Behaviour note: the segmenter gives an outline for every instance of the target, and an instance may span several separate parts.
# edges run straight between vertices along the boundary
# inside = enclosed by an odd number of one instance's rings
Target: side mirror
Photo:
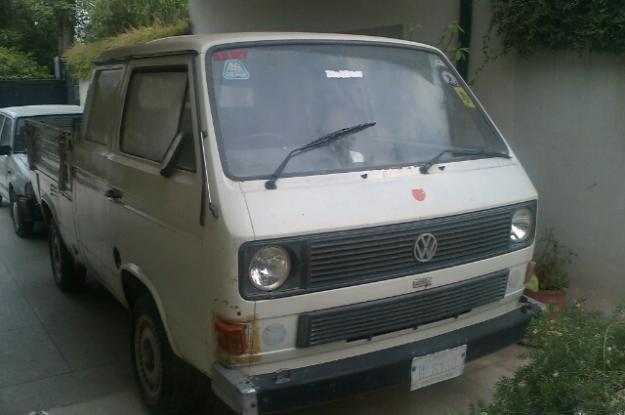
[[[2,146],[0,146],[0,155],[10,155],[12,150],[10,146],[4,145]]]

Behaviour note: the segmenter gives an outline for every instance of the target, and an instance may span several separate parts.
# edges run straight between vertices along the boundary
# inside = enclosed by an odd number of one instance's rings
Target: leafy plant
[[[549,228],[543,232],[539,240],[539,248],[541,252],[536,261],[536,275],[538,276],[539,284],[541,290],[561,290],[568,287],[569,283],[569,276],[566,267],[571,264],[578,255],[556,240],[553,228]]]
[[[625,8],[622,0],[491,0],[492,18],[505,50],[514,48],[523,55],[528,55],[539,49],[554,49],[587,50],[606,52],[621,53],[625,51]]]
[[[158,22],[164,25],[169,25],[188,17],[187,0],[89,0],[89,18],[84,29],[86,41],[94,41],[119,35],[134,28],[151,26]]]
[[[37,64],[34,59],[30,56],[17,50],[0,46],[0,80],[36,79],[43,79],[50,78],[51,76],[47,69]]]
[[[625,413],[625,302],[607,319],[598,312],[588,311],[581,300],[574,305],[566,308],[557,313],[552,312],[544,315],[531,323],[527,333],[534,347],[528,350],[527,363],[510,378],[504,377],[496,384],[493,401],[489,403],[482,402],[471,407],[469,413],[473,415],[492,415],[515,414],[542,415],[621,415]]]
[[[448,24],[448,25],[435,46],[445,53],[448,58],[454,63],[461,61],[466,59],[469,53],[469,49],[467,48],[460,47],[459,42],[459,37],[464,31],[460,25],[455,20]],[[418,41],[417,31],[422,27],[416,23],[408,25],[406,40]]]
[[[151,26],[132,29],[127,32],[117,36],[100,40],[92,43],[80,43],[71,48],[64,56],[64,60],[70,72],[75,79],[88,79],[92,68],[93,62],[103,51],[114,48],[144,43],[153,40],[166,37],[187,34],[190,30],[190,26],[188,20],[178,20],[174,24],[168,25],[164,25],[157,21]]]

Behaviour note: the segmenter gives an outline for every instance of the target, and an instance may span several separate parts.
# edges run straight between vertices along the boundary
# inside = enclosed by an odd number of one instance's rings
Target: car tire
[[[20,237],[24,238],[32,236],[34,228],[33,222],[25,220],[23,211],[18,202],[16,197],[14,193],[10,193],[10,214],[12,221],[15,233]]]
[[[206,381],[206,377],[184,362],[173,353],[156,305],[149,294],[144,294],[137,301],[132,309],[131,353],[134,376],[143,401],[153,415],[169,415],[188,414],[200,408],[210,394],[210,390]]]
[[[86,274],[86,270],[82,267],[76,264],[72,255],[67,248],[63,241],[55,222],[51,221],[49,227],[48,236],[49,234],[49,251],[55,284],[63,291],[68,292],[76,292],[84,286]]]

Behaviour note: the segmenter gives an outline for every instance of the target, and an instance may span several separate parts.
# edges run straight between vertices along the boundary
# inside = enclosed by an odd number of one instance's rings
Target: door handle
[[[108,199],[112,199],[117,200],[122,198],[123,197],[123,193],[120,190],[113,188],[106,190],[104,194]]]

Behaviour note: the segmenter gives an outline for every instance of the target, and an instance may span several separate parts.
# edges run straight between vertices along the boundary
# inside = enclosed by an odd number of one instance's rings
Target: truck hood
[[[240,186],[246,200],[255,239],[265,239],[406,222],[471,212],[536,199],[536,190],[517,160],[486,159],[451,163],[445,166],[444,170],[433,167],[430,174],[424,175],[415,167],[367,172],[333,174],[279,179],[276,190],[266,190],[263,182],[243,182]]]

